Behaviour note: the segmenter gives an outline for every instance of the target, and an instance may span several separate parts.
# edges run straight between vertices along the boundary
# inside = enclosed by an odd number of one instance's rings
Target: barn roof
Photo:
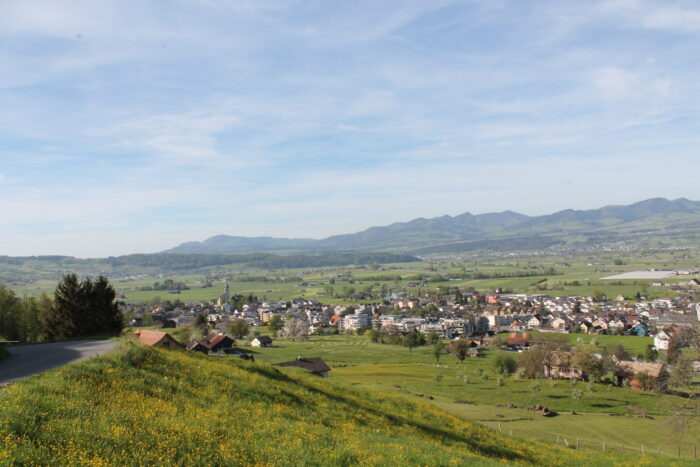
[[[665,365],[661,363],[635,362],[634,361],[621,361],[618,365],[618,370],[616,373],[632,376],[643,372],[654,378],[658,378],[665,372]]]
[[[149,346],[153,346],[158,344],[165,340],[174,340],[170,335],[165,332],[148,330],[138,330],[134,333],[140,342],[144,344]]]

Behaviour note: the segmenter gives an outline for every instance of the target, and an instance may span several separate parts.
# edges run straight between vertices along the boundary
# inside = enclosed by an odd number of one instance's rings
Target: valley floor
[[[432,346],[415,347],[412,351],[403,347],[372,343],[366,336],[334,336],[311,336],[308,341],[276,340],[276,348],[254,349],[256,361],[280,362],[298,357],[321,357],[333,368],[329,378],[351,386],[377,392],[402,395],[411,400],[425,401],[465,420],[477,422],[508,435],[530,438],[553,444],[567,444],[598,450],[677,457],[680,445],[681,457],[692,458],[700,437],[700,424],[681,435],[674,425],[674,419],[666,415],[668,406],[677,397],[636,391],[607,384],[578,383],[575,387],[566,381],[539,380],[533,390],[533,380],[511,377],[505,379],[503,386],[497,386],[497,376],[491,368],[492,351],[483,357],[467,359],[461,364],[455,357],[445,354],[437,365],[432,356]],[[624,344],[631,352],[644,347],[650,338],[605,336]],[[545,417],[526,408],[539,404],[559,414],[554,417]],[[579,400],[571,396],[574,388],[582,389],[583,395]],[[700,380],[695,385],[700,392]],[[510,404],[517,408],[506,408]]]

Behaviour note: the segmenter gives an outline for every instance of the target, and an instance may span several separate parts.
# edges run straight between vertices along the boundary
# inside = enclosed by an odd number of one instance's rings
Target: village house
[[[569,328],[570,323],[570,319],[564,316],[558,316],[551,321],[551,327],[554,329],[561,330],[565,330]]]
[[[585,372],[577,368],[573,367],[571,363],[572,359],[572,352],[556,351],[552,351],[549,356],[548,360],[544,366],[544,371],[545,377],[552,379],[562,378],[567,379],[587,380],[588,376]]]
[[[251,342],[251,346],[256,347],[271,347],[273,342],[271,338],[268,336],[256,336]]]
[[[536,316],[532,316],[529,320],[527,324],[530,329],[534,329],[538,328],[543,324],[543,320],[539,318]]]
[[[667,350],[668,348],[669,342],[671,338],[674,333],[674,329],[670,327],[665,327],[658,331],[654,338],[654,345],[656,349],[661,350]]]
[[[189,351],[199,351],[205,353],[220,353],[224,352],[228,349],[230,349],[235,345],[235,341],[231,338],[225,335],[215,335],[209,336],[202,340],[192,342],[185,348]]]
[[[508,336],[507,341],[507,345],[509,349],[520,350],[518,349],[528,348],[530,344],[530,334],[528,333],[511,332]]]
[[[183,346],[173,338],[170,334],[161,331],[143,330],[138,330],[134,332],[134,334],[140,343],[149,346],[158,346],[172,348],[180,348]]]

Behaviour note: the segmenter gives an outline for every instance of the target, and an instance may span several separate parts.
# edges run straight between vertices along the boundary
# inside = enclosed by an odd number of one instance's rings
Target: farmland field
[[[584,447],[601,450],[604,442],[607,448],[640,453],[644,442],[646,451],[660,452],[663,456],[677,454],[679,438],[669,424],[670,417],[665,414],[665,403],[675,397],[635,391],[606,384],[579,383],[575,387],[565,381],[539,380],[535,390],[532,380],[508,377],[502,386],[497,386],[497,376],[491,367],[494,353],[489,350],[484,357],[466,360],[462,363],[446,353],[436,365],[431,353],[432,347],[426,346],[410,349],[404,347],[372,343],[366,336],[311,336],[308,341],[275,340],[275,348],[254,349],[256,361],[278,362],[303,357],[321,357],[333,368],[330,378],[351,386],[384,393],[400,394],[410,399],[427,401],[465,420],[476,421],[514,435],[536,439],[551,443],[578,442]],[[638,337],[604,336],[609,338],[603,344],[621,343],[631,352],[642,349],[651,339]],[[557,417],[544,417],[526,408],[537,403],[559,413]],[[700,439],[700,427],[696,426],[684,439],[691,440]],[[571,396],[574,388],[582,389],[584,395],[579,400]],[[685,457],[692,455],[689,445],[681,449]],[[586,346],[590,341],[590,336],[584,336]],[[511,403],[518,408],[504,408]]]
[[[227,278],[233,293],[247,295],[252,294],[261,299],[287,300],[298,297],[339,304],[376,301],[391,291],[413,297],[439,293],[449,287],[458,287],[463,290],[474,289],[483,292],[498,290],[519,293],[543,293],[553,296],[577,295],[586,297],[598,292],[613,298],[620,294],[632,300],[639,293],[650,297],[673,296],[679,293],[671,289],[670,285],[686,282],[694,276],[673,276],[662,279],[604,279],[625,272],[653,269],[685,269],[700,268],[700,258],[696,250],[687,250],[682,253],[664,252],[641,252],[621,254],[608,253],[562,256],[469,257],[456,255],[451,257],[428,257],[422,262],[377,265],[264,270],[235,265],[204,269],[197,273],[177,274],[157,274],[147,269],[126,277],[114,276],[110,277],[118,292],[124,294],[127,303],[147,303],[179,300],[185,302],[213,300],[223,291],[222,279]],[[52,293],[57,281],[45,278],[31,280],[24,277],[41,276],[28,266],[21,276],[5,282],[18,293],[36,296],[42,293]],[[175,294],[165,290],[148,290],[157,282],[161,284],[168,279],[185,283],[188,289]],[[74,263],[62,263],[52,266],[54,273],[71,271]],[[347,298],[351,291],[374,297],[364,300]],[[662,286],[652,286],[652,282],[662,282]],[[208,282],[213,286],[204,287]]]

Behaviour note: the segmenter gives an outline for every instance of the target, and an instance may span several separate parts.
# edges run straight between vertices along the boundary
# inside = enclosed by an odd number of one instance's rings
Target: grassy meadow
[[[667,459],[568,449],[499,433],[448,414],[433,403],[345,383],[338,368],[329,379],[308,376],[293,368],[281,371],[265,363],[251,363],[231,358],[213,358],[176,350],[146,348],[134,343],[125,343],[112,353],[38,375],[0,390],[0,465],[405,465],[611,465],[670,465]]]
[[[444,354],[436,365],[430,346],[412,348],[372,343],[366,336],[311,336],[308,341],[276,340],[273,348],[254,349],[256,361],[277,362],[294,359],[298,356],[323,358],[333,369],[330,378],[351,387],[386,394],[400,395],[414,401],[426,401],[464,420],[475,421],[513,436],[520,436],[550,443],[575,443],[578,437],[580,446],[602,451],[604,442],[607,448],[642,454],[642,449],[655,455],[677,456],[679,439],[666,414],[665,403],[676,397],[635,391],[606,384],[590,384],[581,382],[573,386],[567,381],[538,380],[535,388],[532,380],[510,377],[505,379],[503,387],[497,385],[497,376],[492,367],[494,352],[488,351],[484,357],[468,358],[462,364],[453,356]],[[631,352],[642,349],[651,338],[620,336],[607,336],[609,341],[601,345],[621,343]],[[692,445],[700,436],[700,425],[696,427],[681,440],[683,457],[693,456]],[[538,404],[560,413],[555,417],[544,417],[526,408]],[[572,397],[574,388],[582,391],[582,398]],[[590,345],[590,336],[583,336],[585,340],[584,345]],[[519,407],[510,409],[504,408],[508,403]]]

